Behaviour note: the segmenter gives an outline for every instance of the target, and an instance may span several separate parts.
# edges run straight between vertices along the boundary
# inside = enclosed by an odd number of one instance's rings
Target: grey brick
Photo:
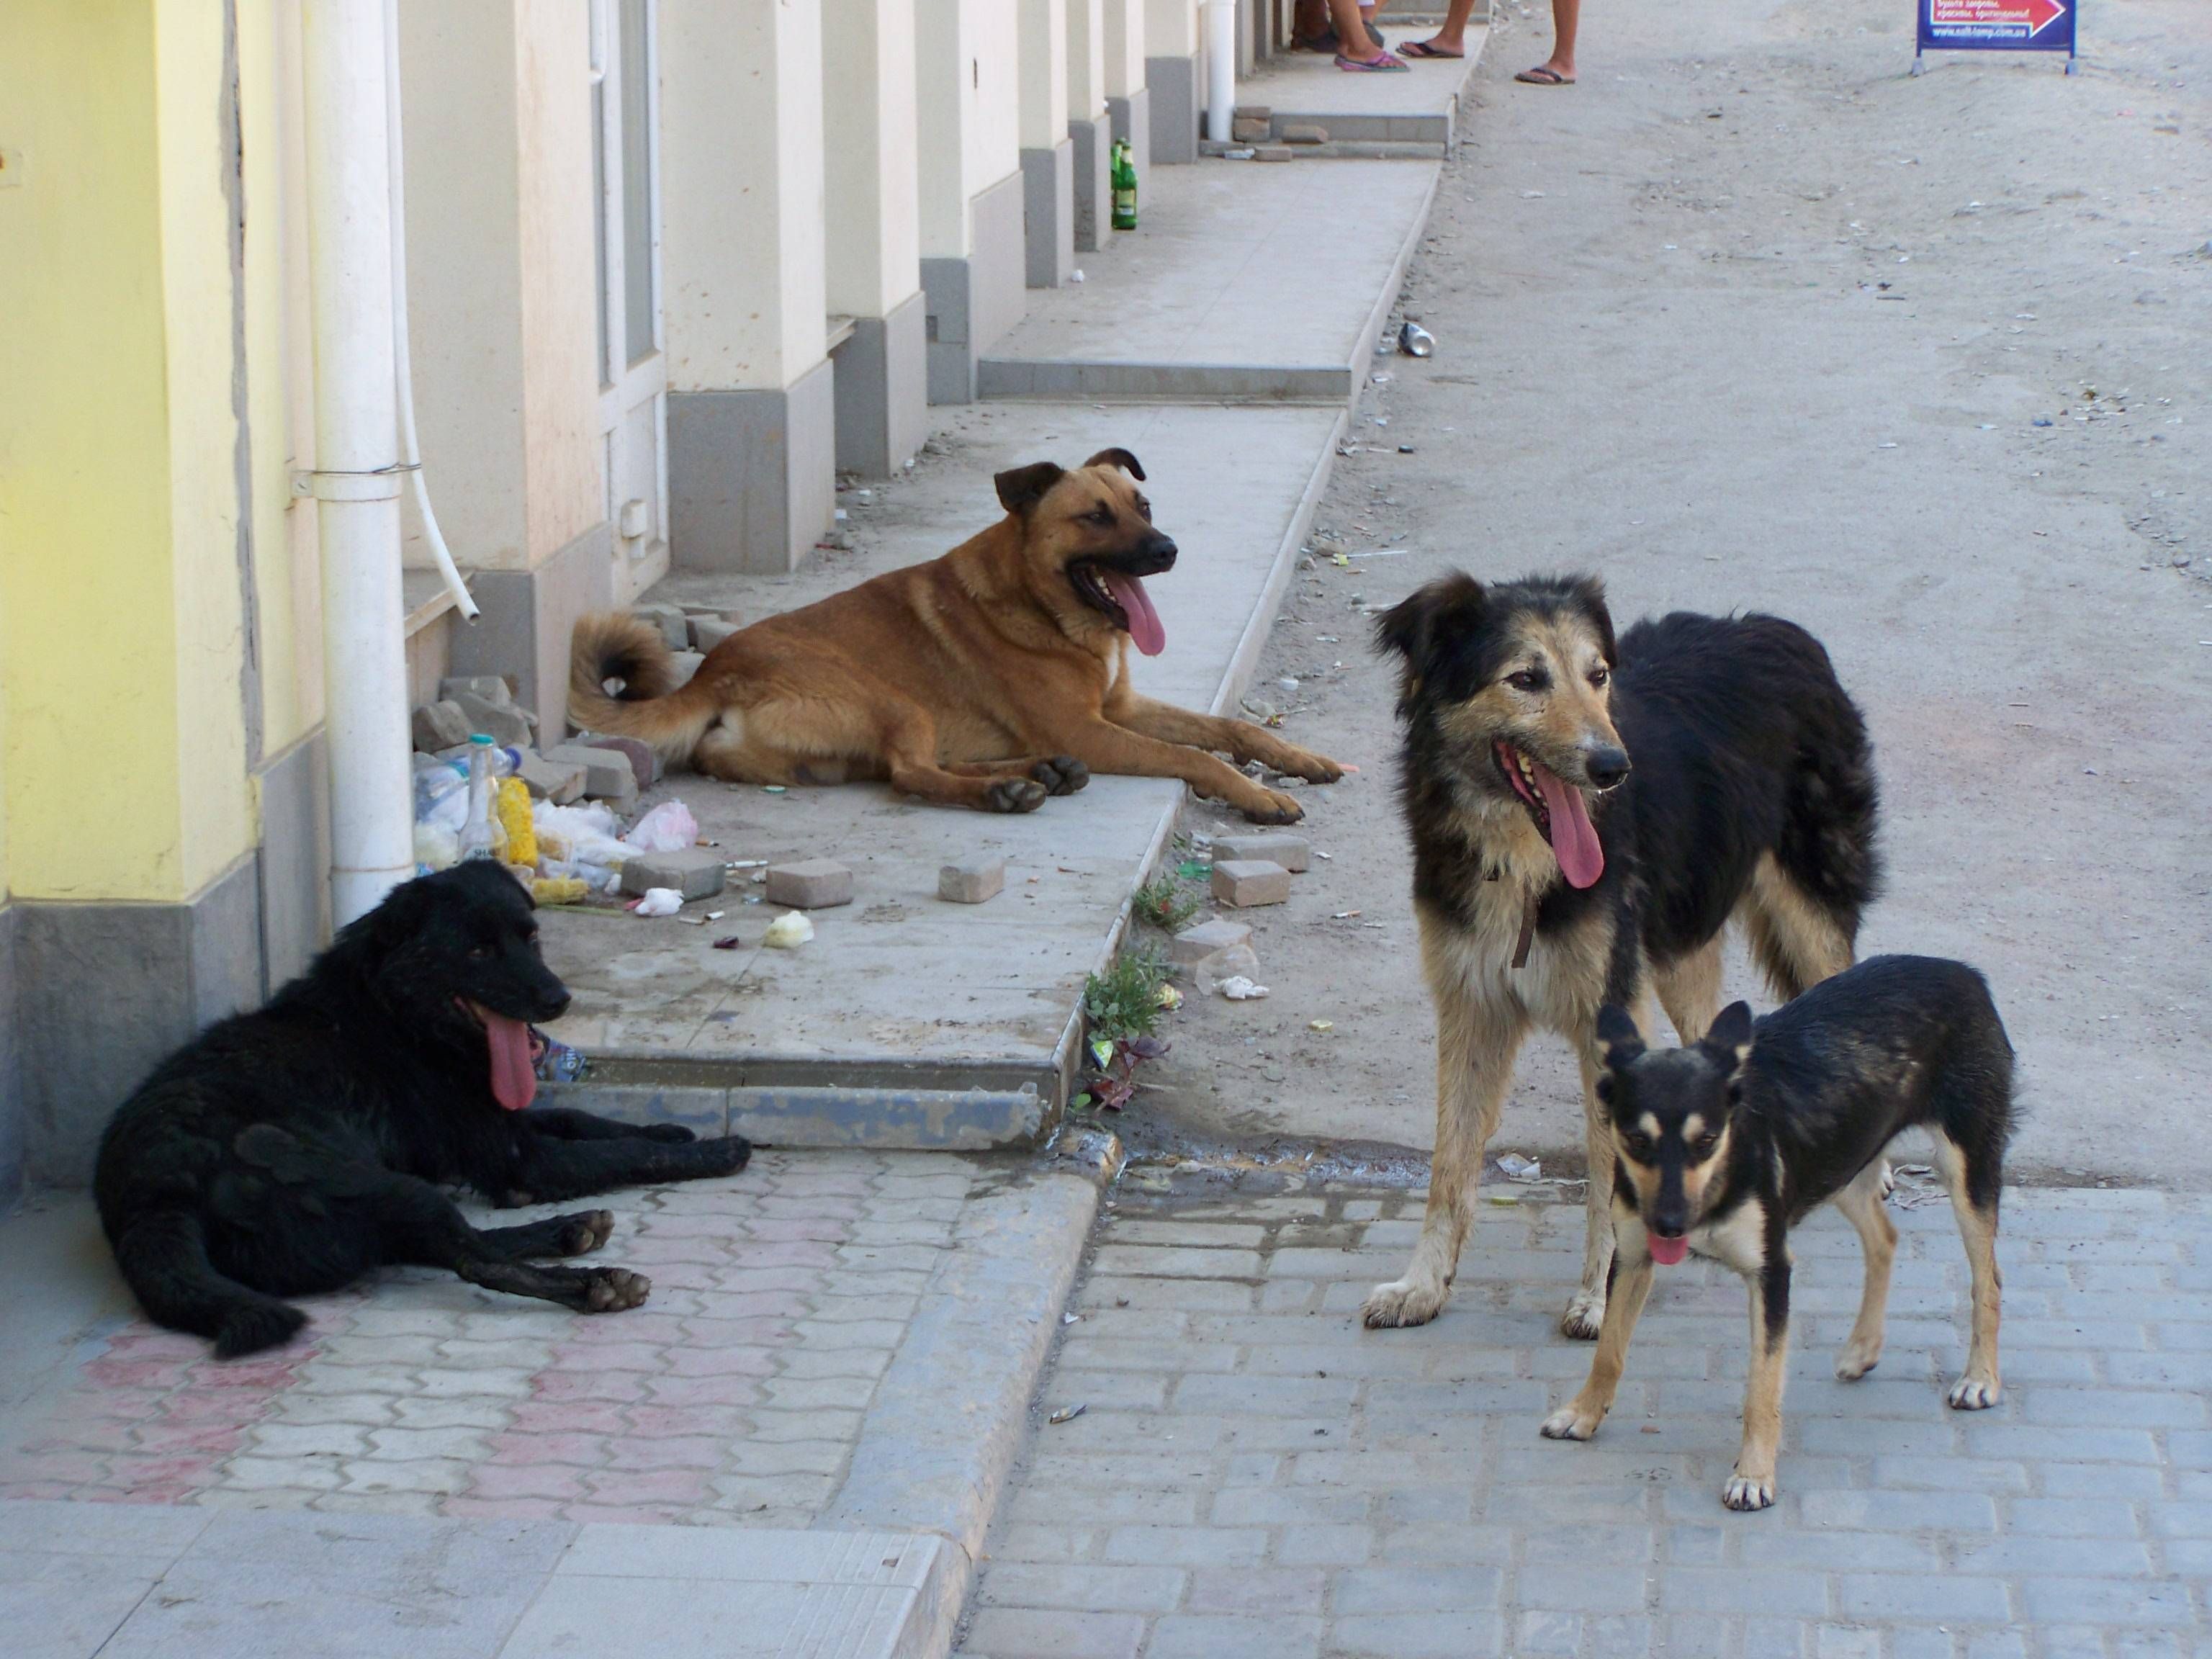
[[[1528,1612],[1522,1614],[1518,1622],[1515,1650],[1516,1654],[1572,1656],[1579,1650],[1583,1640],[1583,1620],[1579,1614],[1552,1612]]]
[[[1134,1614],[1067,1611],[1040,1611],[987,1607],[977,1614],[963,1650],[975,1659],[1035,1659],[1048,1653],[1060,1659],[1135,1659],[1145,1632],[1145,1620]]]
[[[2151,1511],[2151,1531],[2161,1537],[2212,1537],[2212,1502],[2183,1502],[2155,1505]]]
[[[2116,1579],[2036,1577],[2025,1579],[2021,1585],[2027,1617],[2036,1623],[2090,1623],[2104,1626],[2124,1624],[2185,1626],[2193,1620],[2189,1592],[2185,1585]]]
[[[1318,1614],[1322,1610],[1326,1577],[1306,1570],[1282,1569],[1207,1569],[1194,1571],[1185,1606],[1189,1612],[1205,1613]]]
[[[1814,1659],[1881,1659],[1882,1633],[1879,1628],[1859,1625],[1821,1624],[1814,1631]]]
[[[1731,1528],[1735,1559],[1751,1568],[1799,1568],[1817,1571],[1878,1572],[1939,1571],[1943,1565],[1936,1546],[1926,1539],[1886,1532],[1836,1532]]]
[[[1647,1574],[1657,1571],[1638,1565],[1616,1565],[1602,1546],[1593,1545],[1590,1562],[1582,1565],[1545,1562],[1528,1564],[1517,1573],[1516,1600],[1522,1607],[1586,1613],[1632,1613],[1644,1608]]]
[[[1256,1565],[1266,1554],[1269,1534],[1257,1528],[1200,1528],[1168,1525],[1126,1525],[1115,1528],[1107,1539],[1105,1556],[1109,1561],[1179,1565]]]
[[[1745,1659],[1803,1659],[1811,1627],[1803,1621],[1752,1619],[1744,1622],[1740,1650]]]
[[[1364,1524],[1373,1501],[1368,1491],[1291,1486],[1220,1491],[1213,1498],[1211,1517],[1214,1523],[1224,1525],[1261,1525]]]
[[[2017,1499],[2006,1507],[2006,1523],[2009,1531],[2026,1535],[2133,1538],[2139,1531],[2134,1507],[2123,1501],[2074,1498],[2063,1499]]]
[[[2031,1489],[2027,1467],[2006,1460],[1943,1457],[1879,1456],[1873,1461],[1873,1486],[1884,1489],[1953,1491],[1961,1490],[2002,1494],[2024,1494]]]
[[[2044,1495],[2058,1498],[2079,1496],[2143,1500],[2157,1499],[2166,1495],[2163,1477],[2158,1468],[2136,1465],[2047,1463],[2036,1466],[2037,1480]]]
[[[2203,1397],[2178,1391],[2134,1391],[2114,1388],[2085,1389],[2039,1388],[2022,1391],[2022,1416],[2030,1423],[2195,1429],[2205,1425],[2205,1406]]]
[[[1820,1573],[1777,1568],[1750,1574],[1729,1568],[1715,1569],[1671,1567],[1661,1580],[1660,1606],[1674,1613],[1731,1613],[1771,1616],[1780,1613],[1817,1619],[1829,1612],[1826,1577]]]
[[[1339,1617],[1418,1608],[1431,1612],[1460,1612],[1495,1608],[1499,1603],[1502,1575],[1493,1568],[1481,1567],[1465,1569],[1440,1565],[1416,1567],[1375,1567],[1347,1571],[1335,1575],[1333,1603]]]
[[[1652,1620],[1638,1616],[1615,1618],[1590,1618],[1584,1620],[1591,1655],[1596,1659],[1649,1659],[1654,1650]]]
[[[1802,1511],[1807,1526],[1823,1528],[1901,1531],[1935,1527],[1948,1531],[1994,1532],[1996,1526],[1995,1505],[1988,1497],[1978,1493],[1848,1491],[1808,1491],[1802,1495]]]
[[[2056,1427],[1999,1420],[1974,1421],[1971,1414],[1961,1414],[1960,1427],[1967,1455],[2040,1462],[2044,1461],[2156,1464],[2161,1461],[2151,1433],[2130,1428]]]
[[[1097,1250],[1093,1266],[1099,1273],[1139,1275],[1154,1278],[1256,1279],[1261,1275],[1261,1261],[1258,1252],[1250,1249],[1146,1249],[1108,1243]]]
[[[994,1563],[985,1576],[978,1594],[981,1606],[1155,1613],[1170,1612],[1180,1603],[1188,1576],[1180,1569],[1096,1565],[1067,1566],[1010,1562]]]
[[[1965,1659],[2027,1659],[2027,1650],[2024,1634],[2015,1631],[1973,1632],[1966,1638]]]
[[[1330,1627],[1331,1652],[1356,1659],[1487,1659],[1503,1650],[1503,1620],[1494,1612],[1411,1612],[1340,1616]]]
[[[1309,1659],[1320,1652],[1322,1623],[1318,1616],[1280,1615],[1210,1615],[1177,1614],[1159,1620],[1146,1648],[1146,1659]]]
[[[2149,1553],[2145,1545],[2124,1540],[2008,1536],[1962,1542],[1956,1550],[1957,1565],[1962,1571],[2014,1576],[2050,1574],[2108,1574],[2124,1577],[2145,1574],[2150,1571]]]
[[[1240,1416],[1254,1414],[1336,1417],[1348,1413],[1359,1386],[1357,1379],[1239,1376],[1196,1375],[1182,1377],[1175,1392],[1176,1409],[1188,1413],[1220,1413]]]
[[[1838,1610],[1845,1617],[2003,1623],[2009,1616],[2005,1583],[2002,1579],[1956,1575],[1845,1574],[1837,1583]]]
[[[1319,1566],[1358,1566],[1371,1559],[1375,1547],[1375,1529],[1364,1525],[1314,1524],[1284,1528],[1276,1547],[1276,1559],[1285,1565]]]
[[[1954,1659],[1956,1645],[1954,1635],[1942,1626],[1899,1626],[1891,1631],[1891,1652],[1893,1659]]]

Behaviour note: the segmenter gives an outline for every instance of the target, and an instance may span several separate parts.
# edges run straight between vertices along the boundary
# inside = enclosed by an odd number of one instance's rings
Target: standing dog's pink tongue
[[[1603,872],[1604,854],[1579,789],[1569,787],[1547,769],[1532,762],[1533,769],[1550,815],[1552,844],[1562,873],[1571,886],[1585,890],[1596,883]]]
[[[1155,657],[1164,650],[1166,643],[1164,626],[1139,578],[1102,569],[1098,572],[1111,595],[1127,615],[1131,638],[1142,653]]]
[[[489,1052],[489,1080],[492,1092],[501,1106],[511,1111],[520,1111],[532,1104],[537,1084],[528,1026],[525,1023],[495,1013],[477,1004],[475,1010],[483,1023]]]
[[[1687,1252],[1686,1237],[1669,1239],[1661,1237],[1655,1234],[1647,1234],[1648,1248],[1654,1261],[1663,1265],[1675,1265],[1683,1261]]]

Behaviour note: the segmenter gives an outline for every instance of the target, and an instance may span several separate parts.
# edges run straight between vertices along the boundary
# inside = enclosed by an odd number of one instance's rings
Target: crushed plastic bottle
[[[495,781],[493,740],[486,734],[472,734],[471,742],[465,815],[459,833],[460,860],[501,857],[504,852],[505,833],[495,810]]]
[[[1434,337],[1417,322],[1408,319],[1402,324],[1398,337],[1398,349],[1404,356],[1418,358],[1432,357],[1437,343]]]

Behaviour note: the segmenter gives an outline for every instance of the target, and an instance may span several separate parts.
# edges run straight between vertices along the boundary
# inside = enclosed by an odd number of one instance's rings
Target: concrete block
[[[971,904],[982,903],[1003,891],[1006,864],[1003,857],[993,856],[947,864],[941,867],[939,883],[939,897],[948,902]]]
[[[694,614],[688,617],[690,648],[702,653],[709,653],[724,640],[741,629],[742,624],[725,617]]]
[[[1326,127],[1316,124],[1288,124],[1283,128],[1279,137],[1282,143],[1296,145],[1316,145],[1327,143],[1329,136]]]
[[[685,614],[680,606],[671,604],[654,603],[631,606],[632,614],[653,623],[661,629],[665,640],[672,650],[684,650],[690,645]]]
[[[471,732],[467,716],[458,703],[444,699],[415,708],[411,718],[414,748],[420,752],[433,753],[465,743]]]
[[[534,739],[534,720],[526,712],[510,702],[498,703],[463,690],[449,699],[464,714],[469,733],[484,732],[501,745],[519,747],[530,745]]]
[[[1267,141],[1272,137],[1272,122],[1267,118],[1248,118],[1239,116],[1232,121],[1232,140],[1240,143],[1253,143]]]
[[[674,684],[679,686],[689,682],[698,671],[705,660],[704,653],[690,650],[672,651],[670,660]]]
[[[1194,963],[1218,951],[1249,944],[1253,932],[1249,924],[1216,918],[1186,927],[1173,936],[1170,947],[1170,961],[1177,963]]]
[[[582,765],[564,763],[546,759],[532,750],[525,750],[516,775],[525,782],[533,799],[547,799],[557,805],[568,805],[582,797],[586,783],[586,769]]]
[[[453,699],[464,693],[478,697],[494,704],[505,705],[514,703],[513,689],[506,678],[499,675],[448,676],[441,681],[440,699]]]
[[[1255,149],[1253,158],[1255,162],[1268,163],[1287,162],[1295,159],[1295,152],[1286,145],[1276,144],[1262,144]]]
[[[634,737],[606,734],[581,734],[572,741],[572,744],[621,753],[629,763],[640,790],[650,787],[660,776],[659,759],[654,750],[641,739]]]
[[[1234,120],[1247,120],[1272,121],[1273,114],[1273,106],[1249,104],[1240,104],[1234,106],[1231,116]]]
[[[586,774],[582,793],[588,798],[608,800],[623,811],[635,803],[638,792],[635,775],[629,759],[617,751],[574,744],[547,750],[543,758],[553,763],[582,767]]]
[[[1215,899],[1239,908],[1286,902],[1291,894],[1290,872],[1279,865],[1265,860],[1217,860],[1212,866],[1211,886]]]
[[[811,860],[769,867],[765,896],[769,903],[786,908],[805,909],[837,907],[851,903],[854,895],[853,874],[848,867],[830,860]]]
[[[1272,862],[1294,874],[1310,870],[1312,858],[1309,842],[1302,836],[1275,834],[1240,834],[1214,837],[1212,849],[1216,861],[1261,860]]]
[[[686,901],[710,896],[724,891],[727,877],[722,854],[716,849],[695,848],[668,853],[640,854],[625,861],[622,869],[621,887],[626,894],[641,895],[652,888],[669,888],[678,891]]]

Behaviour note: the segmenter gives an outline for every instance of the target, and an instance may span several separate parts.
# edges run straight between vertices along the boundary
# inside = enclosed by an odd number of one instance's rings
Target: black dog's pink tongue
[[[1139,578],[1103,569],[1099,573],[1112,596],[1127,615],[1131,638],[1142,653],[1154,657],[1164,650],[1166,641],[1163,624]]]
[[[1568,883],[1577,889],[1587,889],[1599,881],[1604,868],[1604,853],[1588,812],[1581,790],[1567,785],[1543,766],[1531,763],[1550,815],[1552,846],[1562,872]]]
[[[489,1052],[489,1079],[492,1093],[503,1109],[518,1112],[532,1105],[537,1087],[529,1027],[524,1022],[501,1016],[478,1006],[476,1010],[483,1023]]]

